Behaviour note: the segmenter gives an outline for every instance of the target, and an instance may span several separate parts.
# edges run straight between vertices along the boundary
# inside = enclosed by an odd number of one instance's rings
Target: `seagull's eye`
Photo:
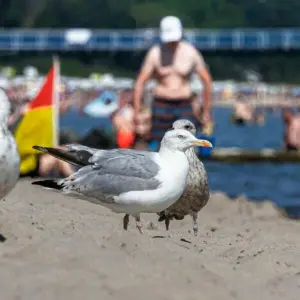
[[[182,135],[178,135],[178,138],[181,139],[185,139],[185,136]]]
[[[186,125],[183,127],[187,130],[191,129],[191,126],[190,125]]]

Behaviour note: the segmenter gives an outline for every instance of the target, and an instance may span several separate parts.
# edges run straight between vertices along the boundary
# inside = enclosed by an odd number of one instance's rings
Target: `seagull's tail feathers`
[[[157,215],[159,216],[158,221],[159,222],[161,222],[165,220],[166,218],[165,212],[163,210],[162,212],[158,212]]]
[[[158,222],[160,222],[164,221],[168,218],[170,220],[177,219],[175,220],[180,220],[184,219],[184,216],[182,215],[177,214],[167,213],[164,211],[157,213],[158,217],[159,215]]]
[[[70,196],[74,198],[84,200],[92,203],[99,204],[112,209],[114,208],[111,206],[114,202],[114,198],[111,196],[103,196],[102,201],[96,198],[90,197],[83,194],[72,189],[72,186],[67,184],[65,180],[66,179],[47,179],[49,180],[45,180],[35,181],[30,184],[34,185],[38,185],[43,187],[43,188],[51,190],[51,191]]]
[[[85,166],[90,165],[89,161],[90,157],[94,154],[85,150],[67,150],[56,148],[45,147],[37,146],[33,146],[33,149],[49,154],[59,159],[67,162],[76,166],[82,167]]]

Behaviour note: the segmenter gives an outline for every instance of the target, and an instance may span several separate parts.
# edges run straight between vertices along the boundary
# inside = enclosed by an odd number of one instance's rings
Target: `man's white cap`
[[[179,18],[178,18],[174,16],[167,16],[162,19],[160,23],[160,37],[162,42],[165,43],[173,42],[177,42],[182,38],[183,32],[182,24]]]

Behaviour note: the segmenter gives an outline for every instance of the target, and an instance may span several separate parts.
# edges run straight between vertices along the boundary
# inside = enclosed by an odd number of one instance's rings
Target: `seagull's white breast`
[[[189,164],[186,155],[180,151],[169,153],[168,157],[157,155],[154,160],[160,165],[161,169],[156,177],[161,183],[161,184],[156,190],[133,191],[128,192],[115,197],[114,198],[118,206],[120,206],[118,210],[121,210],[126,213],[141,212],[149,213],[158,212],[167,208],[180,198],[186,186],[189,169]]]

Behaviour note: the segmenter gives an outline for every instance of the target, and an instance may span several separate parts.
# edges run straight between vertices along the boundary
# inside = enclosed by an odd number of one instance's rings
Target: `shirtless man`
[[[161,20],[160,27],[160,32],[161,44],[153,46],[148,52],[136,81],[133,102],[135,123],[138,124],[139,114],[141,110],[145,84],[151,77],[155,77],[157,84],[154,90],[154,100],[152,106],[152,123],[150,137],[150,141],[154,141],[158,145],[165,131],[172,127],[173,122],[181,118],[189,119],[195,124],[199,123],[193,114],[192,103],[194,97],[190,85],[190,76],[194,72],[199,76],[203,83],[204,87],[204,98],[201,118],[201,122],[204,127],[212,122],[211,110],[212,102],[212,84],[211,77],[202,56],[192,44],[182,40],[183,36],[183,30],[181,22],[177,17],[171,16],[167,16]]]
[[[284,149],[287,151],[299,151],[300,149],[300,113],[293,114],[291,110],[286,108],[284,109],[283,110],[283,120],[285,124],[284,135]]]
[[[253,121],[254,115],[254,110],[251,104],[247,103],[247,102],[240,99],[238,99],[235,103],[233,109],[233,118],[235,123],[238,124],[245,124],[245,123]]]

